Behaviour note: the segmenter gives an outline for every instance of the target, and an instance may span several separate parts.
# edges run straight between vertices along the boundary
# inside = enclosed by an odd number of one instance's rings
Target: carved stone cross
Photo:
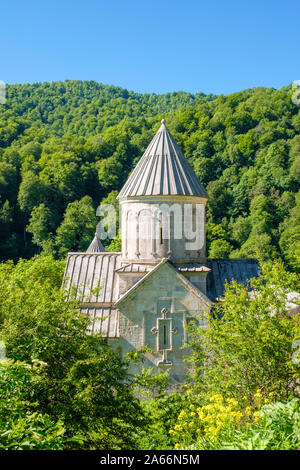
[[[157,351],[162,353],[162,360],[158,362],[158,366],[171,366],[173,365],[171,361],[169,361],[167,356],[169,352],[173,350],[173,335],[178,333],[178,329],[175,327],[173,327],[173,318],[166,318],[169,311],[166,307],[161,309],[161,317],[156,319],[156,326],[151,329],[151,333],[157,336],[156,344],[157,348],[156,347]]]

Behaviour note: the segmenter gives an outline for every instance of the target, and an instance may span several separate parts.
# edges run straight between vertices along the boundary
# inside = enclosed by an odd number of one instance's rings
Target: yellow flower
[[[174,427],[175,430],[177,431],[181,431],[182,430],[182,426],[181,425],[177,425],[177,423]]]
[[[195,407],[192,403],[189,408],[190,408],[192,411]]]
[[[209,422],[210,421],[210,417],[208,416],[204,417],[202,420],[205,424],[205,422]]]
[[[175,444],[175,449],[179,449],[180,448],[180,444],[178,443]]]
[[[208,411],[213,410],[214,406],[211,404],[204,406],[203,408]]]
[[[221,396],[220,394],[216,394],[214,395],[211,397],[210,397],[209,401],[212,402],[222,402],[223,400],[222,394]]]
[[[243,416],[241,412],[236,412],[235,417],[236,421],[238,422],[242,419],[242,415]]]
[[[218,406],[217,408],[220,413],[225,413],[226,411],[226,407],[225,407],[222,405]]]
[[[227,398],[227,403],[233,406],[234,407],[238,406],[238,402],[237,400],[233,398],[229,398],[228,400]]]

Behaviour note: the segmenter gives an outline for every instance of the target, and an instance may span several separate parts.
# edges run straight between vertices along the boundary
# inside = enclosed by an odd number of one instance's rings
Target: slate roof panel
[[[216,300],[220,298],[224,295],[224,288],[226,281],[229,282],[234,279],[239,283],[247,285],[250,279],[259,275],[259,265],[258,260],[254,258],[248,259],[216,259],[208,258],[205,265],[211,269],[207,276],[207,295],[212,300]]]
[[[90,333],[96,334],[101,333],[104,337],[115,338],[119,337],[118,324],[119,313],[117,309],[109,307],[102,307],[84,306],[80,309],[82,313],[88,313],[92,321],[89,330]]]
[[[64,276],[64,286],[70,297],[72,285],[76,292],[76,298],[83,302],[102,303],[114,303],[118,297],[118,279],[115,270],[121,267],[121,253],[69,253]],[[92,295],[90,292],[100,286],[100,291]]]

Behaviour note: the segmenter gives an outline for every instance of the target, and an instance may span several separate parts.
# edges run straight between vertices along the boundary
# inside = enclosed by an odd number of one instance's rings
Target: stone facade
[[[182,347],[187,338],[186,326],[191,316],[196,317],[208,310],[212,302],[167,260],[163,259],[160,263],[139,281],[117,301],[116,305],[120,311],[119,328],[120,339],[117,344],[121,346],[123,352],[148,346],[153,353],[146,353],[146,366],[165,369],[169,370],[173,382],[182,382],[184,378],[184,364],[183,360],[184,352]]]
[[[206,258],[205,229],[205,207],[208,199],[192,196],[145,196],[120,198],[121,214],[122,258],[124,262],[130,262],[155,263],[164,257],[168,257],[173,263],[205,262]],[[200,239],[198,244],[191,242],[197,235]]]

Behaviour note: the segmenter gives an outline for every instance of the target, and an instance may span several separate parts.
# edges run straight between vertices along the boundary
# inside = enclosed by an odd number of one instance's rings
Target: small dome
[[[105,250],[98,236],[97,232],[95,232],[95,235],[91,243],[86,251],[88,253],[94,253],[105,252]]]

